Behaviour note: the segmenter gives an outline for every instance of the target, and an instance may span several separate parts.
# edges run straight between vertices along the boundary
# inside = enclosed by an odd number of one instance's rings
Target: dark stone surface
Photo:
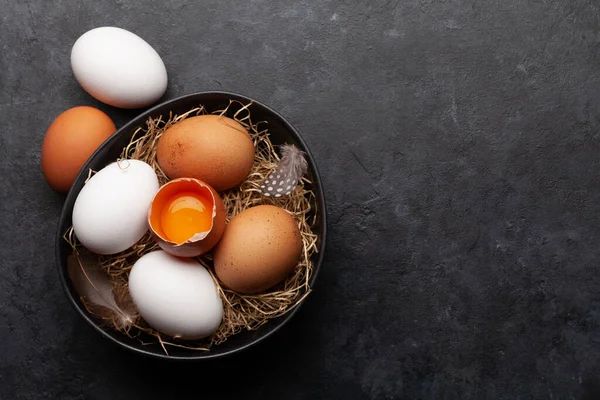
[[[494,0],[316,1],[179,2],[175,1],[105,2],[0,0],[0,238],[0,399],[111,399],[172,398],[186,387],[202,398],[333,398],[356,399],[416,398],[451,399],[600,398],[600,245],[600,4],[595,0],[498,1]],[[277,109],[298,128],[313,151],[325,183],[331,223],[327,255],[316,290],[292,322],[264,344],[235,358],[203,364],[162,364],[124,352],[92,331],[68,304],[60,286],[54,262],[54,233],[63,198],[47,188],[40,171],[40,148],[46,128],[59,113],[74,105],[100,106],[120,125],[138,113],[100,105],[79,88],[70,71],[70,46],[86,29],[113,24],[143,36],[162,56],[170,73],[167,98],[212,88],[233,91],[253,97]]]

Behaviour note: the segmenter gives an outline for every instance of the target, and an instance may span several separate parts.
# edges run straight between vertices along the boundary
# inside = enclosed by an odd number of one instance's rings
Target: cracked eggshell
[[[163,185],[158,191],[154,197],[148,213],[148,223],[154,239],[163,250],[172,255],[179,257],[196,257],[209,251],[217,244],[224,232],[226,221],[226,214],[222,200],[214,188],[200,180],[192,178],[179,178],[170,181]],[[212,217],[210,228],[208,230],[199,232],[183,243],[179,244],[169,239],[166,234],[162,226],[161,218],[161,214],[168,201],[177,193],[193,192],[205,195],[211,199]]]

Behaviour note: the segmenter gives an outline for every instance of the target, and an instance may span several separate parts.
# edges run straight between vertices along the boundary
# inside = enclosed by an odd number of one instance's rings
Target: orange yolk
[[[161,213],[161,222],[162,228],[167,239],[178,244],[182,244],[198,233],[209,231],[212,223],[212,216],[211,201],[203,195],[192,192],[182,192],[174,195],[166,202]]]

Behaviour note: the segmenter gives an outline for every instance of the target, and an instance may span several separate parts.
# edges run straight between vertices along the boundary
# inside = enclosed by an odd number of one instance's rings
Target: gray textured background
[[[24,1],[0,0],[0,399],[110,399],[169,398],[183,388],[191,388],[201,398],[263,398],[431,399],[600,398],[600,289],[598,236],[600,232],[600,5],[597,0],[566,0],[240,1]],[[116,25],[142,36],[162,55],[170,75],[166,99],[201,90],[221,89],[249,95],[277,109],[299,129],[317,159],[329,201],[330,234],[325,265],[313,295],[289,325],[260,347],[224,362],[180,365],[152,362],[118,349],[90,329],[65,300],[54,263],[54,233],[63,198],[47,188],[40,171],[40,148],[46,128],[66,108],[84,104],[101,107],[120,126],[138,113],[100,105],[79,88],[70,71],[69,49],[80,34],[101,25]]]

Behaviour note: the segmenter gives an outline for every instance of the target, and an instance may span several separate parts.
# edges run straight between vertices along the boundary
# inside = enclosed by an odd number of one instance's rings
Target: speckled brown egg
[[[226,227],[224,233],[213,254],[215,271],[220,281],[229,288],[235,291],[248,294],[260,292],[270,288],[282,281],[293,271],[298,262],[302,249],[301,235],[297,224],[292,216],[285,210],[279,207],[268,205],[259,205],[243,211],[234,217]]]
[[[160,138],[157,145],[157,160],[161,168],[169,178],[173,179],[183,177],[194,178],[204,181],[218,191],[222,191],[238,185],[248,176],[254,161],[255,149],[249,134],[245,128],[238,122],[228,117],[215,115],[203,115],[187,118],[175,124],[166,130]]]

